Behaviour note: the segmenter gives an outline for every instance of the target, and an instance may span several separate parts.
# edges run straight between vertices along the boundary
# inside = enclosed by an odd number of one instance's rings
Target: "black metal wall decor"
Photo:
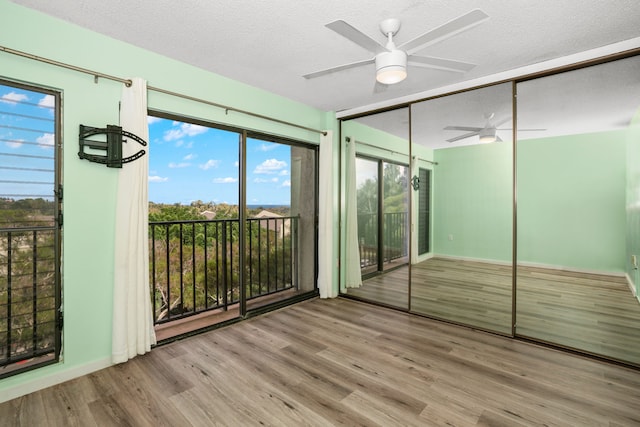
[[[147,142],[133,133],[124,130],[119,126],[109,125],[105,128],[99,128],[82,125],[80,125],[79,132],[79,146],[80,150],[78,154],[81,159],[85,159],[97,163],[104,164],[108,167],[115,168],[122,168],[123,164],[131,162],[141,157],[145,154],[145,150],[141,150],[130,156],[122,158],[122,144],[128,140],[123,137],[129,138],[137,142],[142,146],[146,146]],[[85,152],[86,148],[90,149],[104,151],[106,154],[92,154]],[[88,139],[100,135],[106,135],[106,141],[100,141]]]
[[[412,185],[413,189],[417,191],[419,188],[419,184],[420,180],[418,176],[413,176],[413,177],[411,180]]]

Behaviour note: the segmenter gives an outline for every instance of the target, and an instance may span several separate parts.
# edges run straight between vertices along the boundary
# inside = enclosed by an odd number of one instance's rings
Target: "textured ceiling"
[[[326,111],[338,111],[381,102],[453,84],[635,38],[640,37],[640,2],[636,0],[392,0],[316,0],[310,1],[274,0],[226,0],[216,1],[194,0],[13,0],[14,2],[141,47]],[[458,60],[478,64],[475,68],[465,74],[420,68],[410,68],[408,79],[380,93],[373,93],[375,68],[371,65],[309,80],[304,79],[302,75],[322,69],[371,58],[369,52],[325,27],[329,23],[340,18],[384,44],[384,38],[377,28],[380,20],[391,17],[399,18],[403,23],[395,41],[400,44],[476,8],[483,10],[491,18],[474,28],[421,50],[418,54]]]

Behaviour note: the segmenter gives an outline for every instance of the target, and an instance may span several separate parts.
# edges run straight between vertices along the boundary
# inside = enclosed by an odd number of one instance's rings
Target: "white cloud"
[[[196,157],[198,157],[194,154],[189,154],[185,156],[184,155],[183,160],[187,161],[192,160]]]
[[[169,180],[169,178],[167,177],[153,176],[149,176],[148,178],[148,182],[165,182]]]
[[[273,174],[277,173],[281,170],[287,166],[287,162],[274,159],[268,159],[256,167],[253,173],[260,174]]]
[[[0,101],[13,105],[17,105],[17,102],[29,100],[27,96],[23,94],[19,94],[14,92],[10,92],[10,93],[3,95],[0,97]]]
[[[157,117],[151,116],[147,116],[147,121],[148,125],[152,125],[153,124],[161,121],[161,119]]]
[[[169,130],[164,133],[164,141],[171,141],[180,139],[186,136],[191,137],[207,132],[208,128],[203,126],[193,124],[185,123],[181,123],[179,128]],[[174,126],[178,124],[177,122],[174,122]]]
[[[238,181],[238,179],[236,178],[230,177],[226,177],[224,178],[217,178],[213,179],[212,183],[223,183],[221,184],[234,183]]]
[[[180,146],[184,145],[184,140],[178,140],[175,144],[176,147],[180,147]]]
[[[54,134],[50,133],[45,133],[37,138],[36,141],[40,147],[46,149],[53,148],[54,146]]]
[[[284,182],[283,180],[282,187],[291,187],[291,181],[289,180],[285,180]]]
[[[281,176],[285,176],[290,174],[289,173],[288,170],[284,169],[285,170],[280,171],[279,175]]]
[[[234,162],[234,167],[239,167],[239,162],[237,161]]]
[[[204,170],[208,170],[209,169],[218,167],[220,160],[209,159],[206,163],[202,164],[199,165],[200,168]]]
[[[19,139],[21,140],[17,140],[7,141],[6,144],[9,148],[18,148],[22,146],[24,141],[25,140]]]
[[[169,169],[170,168],[183,168],[191,166],[191,163],[186,162],[176,163],[172,162],[168,164]]]
[[[279,178],[275,177],[270,179],[262,178],[255,178],[253,182],[256,183],[275,183],[279,182]]]
[[[277,148],[277,144],[269,143],[270,144],[264,143],[257,148],[259,152],[260,151],[261,151],[265,152],[270,151],[276,148]]]
[[[44,108],[51,108],[55,107],[55,99],[53,95],[46,95],[38,102],[38,106]]]

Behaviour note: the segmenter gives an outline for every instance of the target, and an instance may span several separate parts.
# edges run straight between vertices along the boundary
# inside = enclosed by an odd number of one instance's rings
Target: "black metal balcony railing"
[[[383,231],[382,235],[383,243],[382,252],[383,262],[389,262],[393,260],[402,258],[408,256],[408,235],[407,231],[408,227],[408,217],[406,212],[396,212],[394,213],[384,213],[383,220]],[[378,230],[379,226],[377,213],[370,214],[358,214],[358,236],[361,264],[361,268],[365,268],[378,265],[378,255],[380,251],[378,242],[379,236]]]
[[[56,337],[57,305],[56,296],[55,227],[24,227],[22,228],[0,229],[0,366],[7,366],[17,362],[23,362],[33,358],[49,355],[55,353]]]
[[[149,222],[150,250],[150,276],[154,317],[154,323],[158,324],[210,310],[220,309],[225,310],[231,305],[239,302],[240,296],[239,270],[241,256],[239,246],[239,220],[202,220]],[[245,223],[245,241],[244,273],[247,299],[252,299],[297,287],[297,239],[298,217],[250,218]]]

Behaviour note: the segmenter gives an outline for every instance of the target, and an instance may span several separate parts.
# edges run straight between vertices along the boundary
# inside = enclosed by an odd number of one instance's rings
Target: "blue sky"
[[[238,204],[239,173],[238,160],[239,134],[233,132],[149,116],[149,200],[153,202],[189,204],[197,199],[206,202]],[[53,200],[54,168],[53,148],[55,127],[54,114],[54,97],[43,93],[0,85],[0,196],[13,198],[30,197],[44,197]],[[247,142],[247,205],[290,205],[290,173],[291,151],[289,146],[250,138]],[[77,138],[67,136],[66,147],[77,147]],[[104,126],[108,123],[93,123],[87,125]]]
[[[55,138],[54,97],[46,94],[7,86],[0,85],[0,193],[2,197],[16,198],[29,197],[40,197],[53,201],[54,179],[54,142]]]
[[[149,117],[149,200],[158,203],[173,203],[188,204],[196,200],[218,203],[238,204],[239,172],[239,134],[233,132],[182,122],[154,117]],[[247,205],[290,205],[290,148],[286,145],[252,139],[247,140]]]

